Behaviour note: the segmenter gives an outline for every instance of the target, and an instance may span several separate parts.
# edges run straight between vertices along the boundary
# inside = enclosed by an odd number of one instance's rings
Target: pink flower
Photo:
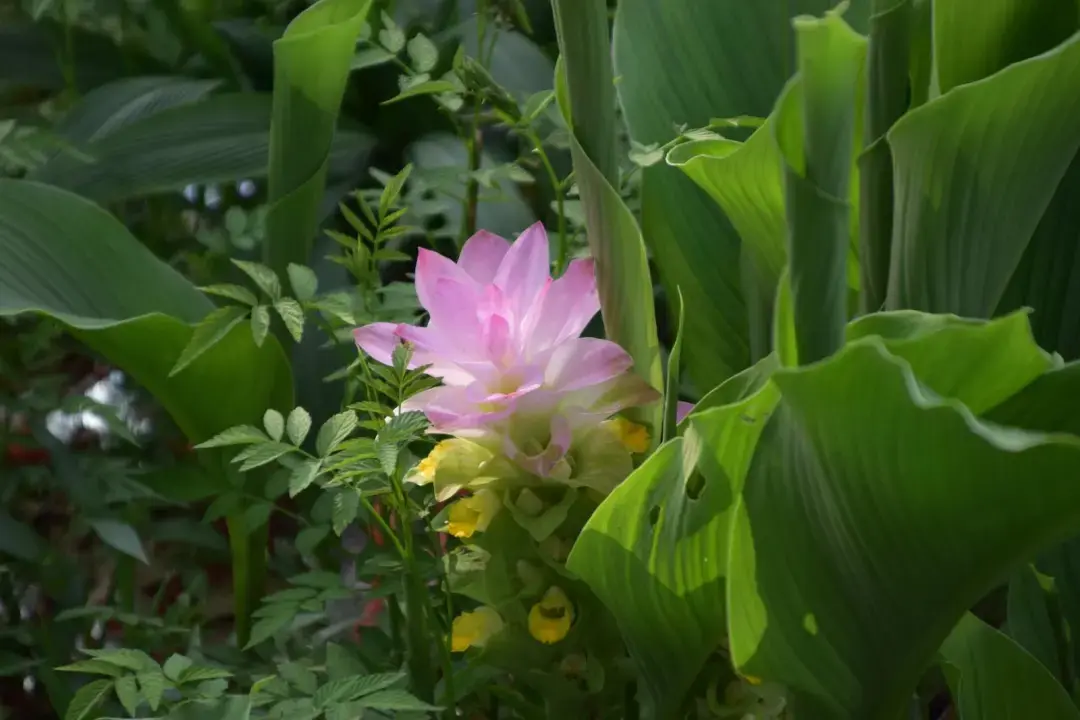
[[[436,432],[465,436],[509,438],[523,424],[535,431],[542,424],[542,450],[536,450],[534,437],[527,457],[544,456],[530,465],[543,469],[562,456],[577,426],[598,421],[626,407],[655,400],[658,393],[632,372],[632,359],[619,345],[605,340],[578,337],[599,309],[593,264],[588,260],[574,260],[560,279],[551,278],[547,235],[539,222],[526,230],[514,244],[481,230],[466,243],[457,263],[429,250],[420,250],[416,271],[416,288],[421,303],[431,317],[426,327],[386,323],[372,324],[355,330],[356,343],[376,360],[389,364],[395,345],[404,340],[414,345],[413,367],[428,365],[427,373],[443,380],[444,385],[415,395],[402,407],[424,411]]]
[[[695,406],[694,403],[684,401],[680,401],[677,403],[676,414],[676,424],[681,423],[690,412],[692,412]]]

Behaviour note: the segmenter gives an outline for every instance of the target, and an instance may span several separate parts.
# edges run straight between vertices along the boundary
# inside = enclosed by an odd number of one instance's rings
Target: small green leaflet
[[[183,350],[180,357],[169,373],[169,378],[179,373],[210,348],[225,337],[232,328],[239,324],[247,315],[247,309],[235,306],[228,306],[219,308],[209,313],[196,327],[188,343]]]
[[[281,295],[281,288],[279,279],[276,275],[269,267],[256,263],[233,259],[232,263],[249,276],[256,285],[273,300],[279,299]]]
[[[292,410],[288,417],[286,425],[286,431],[291,442],[298,446],[303,443],[309,432],[312,423],[310,415],[303,407],[297,407]]]
[[[343,441],[349,436],[356,427],[357,423],[357,417],[351,410],[336,414],[328,419],[319,430],[316,443],[317,454],[321,457],[327,456]]]
[[[278,441],[282,438],[285,427],[285,422],[281,413],[273,409],[268,409],[264,414],[263,421],[265,429],[269,435],[274,441]]]
[[[64,720],[87,720],[94,717],[97,708],[105,699],[113,687],[113,680],[107,679],[99,679],[82,686],[75,694],[70,703],[64,716]]]
[[[287,272],[294,297],[302,302],[310,300],[315,296],[318,288],[318,280],[316,275],[312,269],[306,266],[294,263],[290,263],[287,268]]]
[[[219,447],[268,442],[270,438],[261,430],[249,425],[240,425],[228,429],[208,440],[195,446],[198,449],[205,449]]]

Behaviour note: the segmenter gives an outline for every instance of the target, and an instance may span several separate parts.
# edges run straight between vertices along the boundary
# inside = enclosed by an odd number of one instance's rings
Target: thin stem
[[[564,205],[565,195],[563,185],[560,181],[540,140],[533,128],[528,127],[525,133],[539,157],[555,194],[558,219],[558,235],[557,256],[555,266],[555,275],[559,277],[565,269],[568,260],[569,246]]]
[[[361,494],[360,501],[362,505],[374,519],[379,526],[381,531],[390,538],[403,561],[408,559],[405,549],[396,535],[382,516],[375,509],[369,500]]]

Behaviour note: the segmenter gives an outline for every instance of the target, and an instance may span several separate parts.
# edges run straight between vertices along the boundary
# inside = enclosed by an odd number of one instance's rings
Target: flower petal
[[[465,288],[472,286],[474,295],[477,291],[476,284],[470,275],[448,258],[425,248],[421,248],[418,253],[415,275],[415,285],[418,297],[422,306],[430,313],[433,308],[439,309],[437,293],[441,284],[448,282],[451,286],[458,286]]]
[[[695,408],[695,404],[690,402],[680,401],[677,403],[676,414],[676,424],[681,423],[686,416]]]
[[[467,241],[461,251],[458,262],[459,267],[465,270],[478,284],[489,284],[493,281],[500,265],[512,245],[503,238],[484,230],[480,230]]]
[[[572,391],[606,382],[630,369],[633,364],[632,358],[618,344],[605,340],[590,338],[576,338],[566,341],[555,348],[548,361],[545,382],[546,386],[558,391]]]
[[[431,431],[443,434],[457,434],[463,436],[462,430],[482,429],[510,415],[514,408],[514,398],[508,398],[501,402],[492,402],[483,407],[473,400],[474,391],[468,386],[442,386],[423,391],[405,401],[401,406],[404,411],[418,410],[423,412],[432,425]]]
[[[354,329],[353,334],[356,344],[370,356],[378,362],[388,365],[392,363],[392,353],[401,340],[396,331],[398,326],[394,323],[378,322]]]
[[[593,260],[578,259],[571,262],[565,273],[548,286],[541,302],[536,304],[537,317],[531,330],[532,342],[545,346],[555,345],[567,339],[577,337],[600,309]]]
[[[514,312],[515,321],[520,324],[550,278],[550,261],[547,235],[542,223],[537,222],[524,231],[513,244],[501,263],[493,281],[505,294]]]

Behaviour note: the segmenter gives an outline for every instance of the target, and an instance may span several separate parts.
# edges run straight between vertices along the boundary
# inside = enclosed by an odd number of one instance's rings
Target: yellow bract
[[[471,537],[474,533],[484,531],[501,508],[502,504],[499,497],[495,492],[488,490],[481,490],[473,495],[456,501],[449,508],[447,532],[456,537],[463,538]]]
[[[606,422],[610,430],[615,433],[625,448],[631,453],[640,454],[648,452],[650,444],[650,436],[648,430],[645,426],[634,423],[624,418],[616,417]]]
[[[532,606],[528,619],[528,625],[530,633],[535,639],[544,644],[553,644],[562,640],[568,634],[574,619],[574,611],[573,606],[566,594],[560,588],[552,586],[545,594],[538,603]]]
[[[420,476],[425,481],[423,484],[429,483],[434,481],[437,467],[440,460],[447,453],[450,448],[450,441],[445,440],[438,443],[424,459],[420,461],[416,468],[416,474]],[[422,484],[414,478],[413,481]]]
[[[502,630],[504,623],[497,611],[487,606],[482,606],[471,612],[462,613],[453,620],[451,638],[451,651],[456,652],[462,652],[471,647],[483,647],[491,637]]]

